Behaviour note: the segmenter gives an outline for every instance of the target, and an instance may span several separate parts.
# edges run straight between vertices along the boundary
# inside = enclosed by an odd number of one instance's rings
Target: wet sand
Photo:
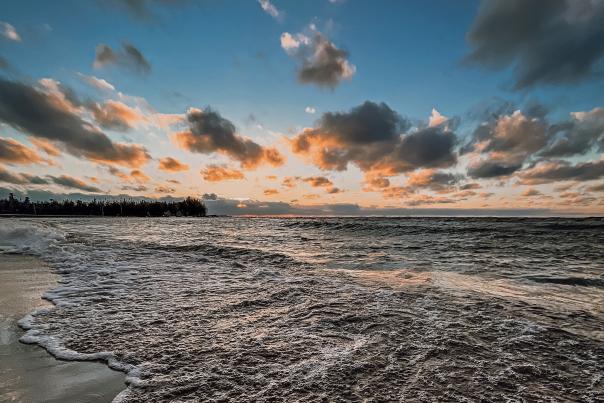
[[[65,403],[78,402],[109,402],[126,387],[124,381],[125,375],[110,369],[102,363],[90,362],[73,362],[56,360],[43,349],[35,345],[26,345],[18,341],[24,332],[17,323],[23,316],[40,307],[52,305],[40,297],[44,292],[55,287],[58,279],[41,260],[29,256],[0,254],[0,402],[61,402]]]

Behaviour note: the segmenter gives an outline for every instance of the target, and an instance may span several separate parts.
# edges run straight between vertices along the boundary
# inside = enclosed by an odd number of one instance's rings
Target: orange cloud
[[[29,141],[37,148],[42,151],[51,156],[58,157],[62,152],[55,145],[48,141],[40,138],[29,137]]]
[[[86,153],[85,156],[90,160],[98,163],[109,164],[115,164],[131,168],[138,168],[146,164],[151,158],[145,147],[134,144],[130,144],[114,143],[111,149],[105,154],[96,154],[98,153],[90,154]]]
[[[291,189],[296,187],[297,185],[297,180],[301,179],[298,177],[287,177],[283,179],[282,184],[283,187],[289,188]]]
[[[51,165],[52,162],[43,158],[33,149],[13,139],[0,137],[0,162],[12,164],[34,164],[45,163]]]
[[[245,178],[244,173],[238,170],[229,168],[225,166],[215,165],[209,165],[201,171],[204,180],[211,182],[217,182],[227,180],[240,180]]]
[[[136,181],[140,183],[144,183],[149,181],[151,179],[141,171],[139,170],[132,170],[130,174],[132,178]]]
[[[524,191],[523,191],[521,195],[524,197],[531,197],[540,196],[544,195],[538,190],[533,188],[528,188]]]
[[[187,171],[190,167],[186,164],[182,163],[175,159],[171,157],[167,157],[160,159],[158,168],[165,171],[170,172],[174,172]]]
[[[104,128],[124,131],[134,127],[138,123],[146,120],[145,116],[141,113],[133,108],[119,101],[109,100],[103,104],[95,103],[90,105],[90,110],[98,124]]]
[[[175,189],[167,186],[160,185],[155,188],[155,190],[157,193],[161,193],[166,194],[175,192]]]
[[[263,192],[264,195],[269,196],[275,195],[279,193],[280,192],[276,189],[270,188],[269,189],[265,189]]]
[[[328,187],[333,185],[333,183],[328,178],[320,176],[315,176],[311,177],[307,177],[302,179],[302,180],[310,185],[310,186],[315,187]]]

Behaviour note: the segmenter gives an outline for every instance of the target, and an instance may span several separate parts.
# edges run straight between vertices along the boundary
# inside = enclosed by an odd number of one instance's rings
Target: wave
[[[529,276],[525,278],[538,283],[545,283],[565,285],[575,286],[592,287],[604,288],[604,279],[598,278],[572,277],[559,277],[537,276]]]
[[[52,246],[56,246],[65,239],[65,233],[47,224],[22,221],[13,221],[3,220],[0,229],[0,252],[11,253],[24,253],[38,255]]]

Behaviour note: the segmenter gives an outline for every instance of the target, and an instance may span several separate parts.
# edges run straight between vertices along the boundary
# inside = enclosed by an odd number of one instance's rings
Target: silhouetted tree
[[[188,197],[182,201],[165,202],[156,200],[152,201],[125,199],[117,201],[99,201],[95,199],[89,202],[66,200],[59,202],[53,199],[40,202],[33,202],[27,197],[23,201],[16,199],[11,192],[8,199],[0,199],[0,214],[22,214],[45,215],[81,215],[104,216],[128,216],[149,217],[172,216],[183,216],[204,217],[207,212],[206,206],[200,199]]]

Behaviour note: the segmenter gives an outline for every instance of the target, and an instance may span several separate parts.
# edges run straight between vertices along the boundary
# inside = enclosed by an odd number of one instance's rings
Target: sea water
[[[21,341],[39,344],[55,355],[67,360],[101,360],[128,374],[129,388],[115,399],[124,402],[195,401],[532,401],[604,401],[604,220],[595,218],[498,218],[96,218],[0,219],[0,251],[39,255],[61,275],[60,286],[44,294],[56,307],[31,313],[20,322],[27,331]]]

